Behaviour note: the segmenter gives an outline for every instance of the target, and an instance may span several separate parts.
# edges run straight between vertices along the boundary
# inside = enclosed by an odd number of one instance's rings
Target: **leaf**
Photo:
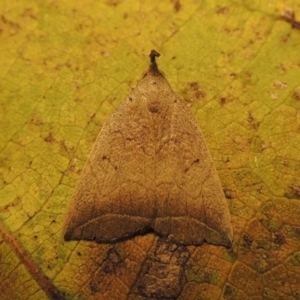
[[[300,5],[293,1],[243,1],[187,1],[152,2],[134,1],[78,2],[72,1],[38,3],[34,1],[19,2],[1,1],[0,8],[1,67],[0,71],[1,127],[0,144],[0,229],[2,236],[0,247],[0,299],[143,299],[147,297],[181,299],[299,299],[300,261],[299,147],[300,143],[299,124],[300,97],[298,48],[300,32],[297,26]],[[161,53],[160,66],[174,90],[191,109],[202,130],[219,173],[230,208],[234,232],[234,243],[231,249],[209,245],[186,247],[175,245],[149,234],[115,244],[98,244],[91,242],[63,242],[62,228],[66,210],[77,180],[100,128],[115,108],[129,93],[147,67],[149,50],[154,48]],[[294,22],[281,15],[290,7],[296,13]]]

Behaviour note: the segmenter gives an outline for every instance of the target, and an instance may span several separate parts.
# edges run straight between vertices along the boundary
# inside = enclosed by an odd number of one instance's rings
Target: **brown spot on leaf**
[[[190,87],[194,94],[197,99],[203,98],[205,97],[205,93],[199,86],[197,82],[191,82],[190,85]]]
[[[53,136],[52,132],[49,132],[47,136],[47,138],[46,136],[44,140],[47,142],[53,143],[55,140]]]
[[[259,127],[260,123],[260,122],[257,121],[253,116],[251,111],[249,111],[248,113],[247,124],[249,128],[250,126],[250,128],[255,130],[256,129]]]
[[[95,280],[91,280],[89,283],[90,291],[91,289],[92,294],[96,294],[99,290],[100,292],[99,286],[99,282],[98,282]]]
[[[26,18],[27,17],[32,18],[30,19],[37,20],[38,18],[36,14],[35,14],[33,9],[31,8],[26,8],[21,15],[21,16]]]
[[[11,21],[10,20],[5,17],[7,16],[1,15],[0,20],[0,24],[2,28],[2,31],[4,31],[6,30],[10,36],[16,35],[18,32],[20,28],[20,25],[18,23]]]
[[[223,106],[225,104],[227,99],[225,98],[227,97],[222,97],[220,98],[220,102]]]
[[[79,103],[81,103],[83,100],[80,98],[76,97],[74,100],[74,102]]]
[[[285,236],[280,233],[277,233],[273,234],[273,242],[279,245],[283,245],[286,241]]]
[[[160,239],[155,247],[153,255],[150,255],[145,262],[142,269],[133,291],[134,294],[147,299],[149,298],[162,299],[177,299],[186,281],[184,269],[185,265],[189,258],[190,254],[186,246],[180,246],[172,243],[167,240]]]
[[[219,14],[228,14],[230,10],[229,7],[223,6],[217,6],[217,8],[216,13]]]
[[[250,249],[253,242],[252,238],[246,234],[243,235],[243,239],[242,246],[245,248]]]
[[[65,140],[61,140],[60,142],[60,146],[62,147],[60,147],[62,151],[69,152],[74,150],[74,146],[67,146],[66,142]]]
[[[280,80],[275,80],[273,84],[273,87],[276,89],[283,89],[287,87],[287,83]]]
[[[300,199],[300,186],[298,186],[290,185],[288,189],[288,193],[285,194],[286,197],[290,199]]]
[[[106,274],[109,274],[114,272],[117,267],[123,263],[123,260],[121,256],[115,248],[111,248],[108,252],[107,258],[103,263],[102,268]]]
[[[295,91],[292,93],[292,98],[298,101],[300,101],[300,93]]]
[[[224,297],[229,296],[232,294],[232,289],[230,285],[226,284],[224,293]]]
[[[30,122],[33,124],[37,126],[39,126],[43,124],[42,120],[40,119],[36,112],[33,112],[31,116]]]
[[[181,2],[179,0],[175,0],[174,4],[174,8],[176,12],[180,11],[182,7]]]
[[[292,29],[293,28],[300,30],[300,22],[296,20],[296,16],[295,11],[291,8],[286,8],[283,13],[279,18],[280,19],[284,20],[292,25]]]
[[[228,199],[232,199],[233,197],[233,193],[231,189],[224,189],[224,193],[226,198]]]
[[[107,0],[106,3],[107,4],[110,6],[114,6],[115,7],[122,3],[124,1],[122,0]]]

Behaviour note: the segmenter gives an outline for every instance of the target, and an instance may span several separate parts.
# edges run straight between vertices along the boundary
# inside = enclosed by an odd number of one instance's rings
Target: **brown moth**
[[[115,242],[132,237],[137,234],[152,230],[160,236],[168,236],[178,243],[188,245],[199,245],[204,242],[231,247],[233,235],[229,211],[217,172],[201,131],[191,113],[175,94],[162,72],[158,69],[155,58],[160,55],[152,49],[150,56],[151,60],[149,68],[130,95],[121,103],[102,128],[80,177],[68,210],[65,223],[65,240],[94,240],[98,242]]]

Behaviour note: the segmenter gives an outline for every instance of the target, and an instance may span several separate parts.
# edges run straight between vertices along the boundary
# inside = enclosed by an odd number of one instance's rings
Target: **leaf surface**
[[[299,174],[300,122],[299,48],[300,34],[297,18],[300,7],[298,1],[168,1],[89,1],[29,1],[23,2],[1,1],[0,8],[0,105],[0,229],[2,236],[0,243],[0,299],[142,299],[151,297],[157,299],[300,299],[300,261],[300,178]],[[65,242],[61,234],[67,207],[80,173],[101,127],[117,106],[126,96],[148,66],[148,53],[153,48],[162,54],[159,63],[173,89],[190,108],[202,129],[223,185],[230,209],[234,233],[234,243],[231,249],[208,245],[196,247],[177,246],[150,234],[115,244],[98,244],[91,242]],[[295,13],[295,21],[281,15],[292,9]]]

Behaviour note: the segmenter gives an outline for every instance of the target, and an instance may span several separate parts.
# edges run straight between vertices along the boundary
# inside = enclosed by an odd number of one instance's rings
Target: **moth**
[[[67,212],[64,230],[64,240],[93,240],[97,242],[110,243],[117,242],[151,230],[160,236],[167,237],[180,244],[189,245],[199,245],[204,242],[231,247],[233,234],[230,215],[219,178],[202,133],[196,121],[191,113],[174,92],[163,74],[157,66],[156,59],[160,54],[153,49],[150,54],[150,66],[135,88],[121,103],[102,128],[81,174]]]

